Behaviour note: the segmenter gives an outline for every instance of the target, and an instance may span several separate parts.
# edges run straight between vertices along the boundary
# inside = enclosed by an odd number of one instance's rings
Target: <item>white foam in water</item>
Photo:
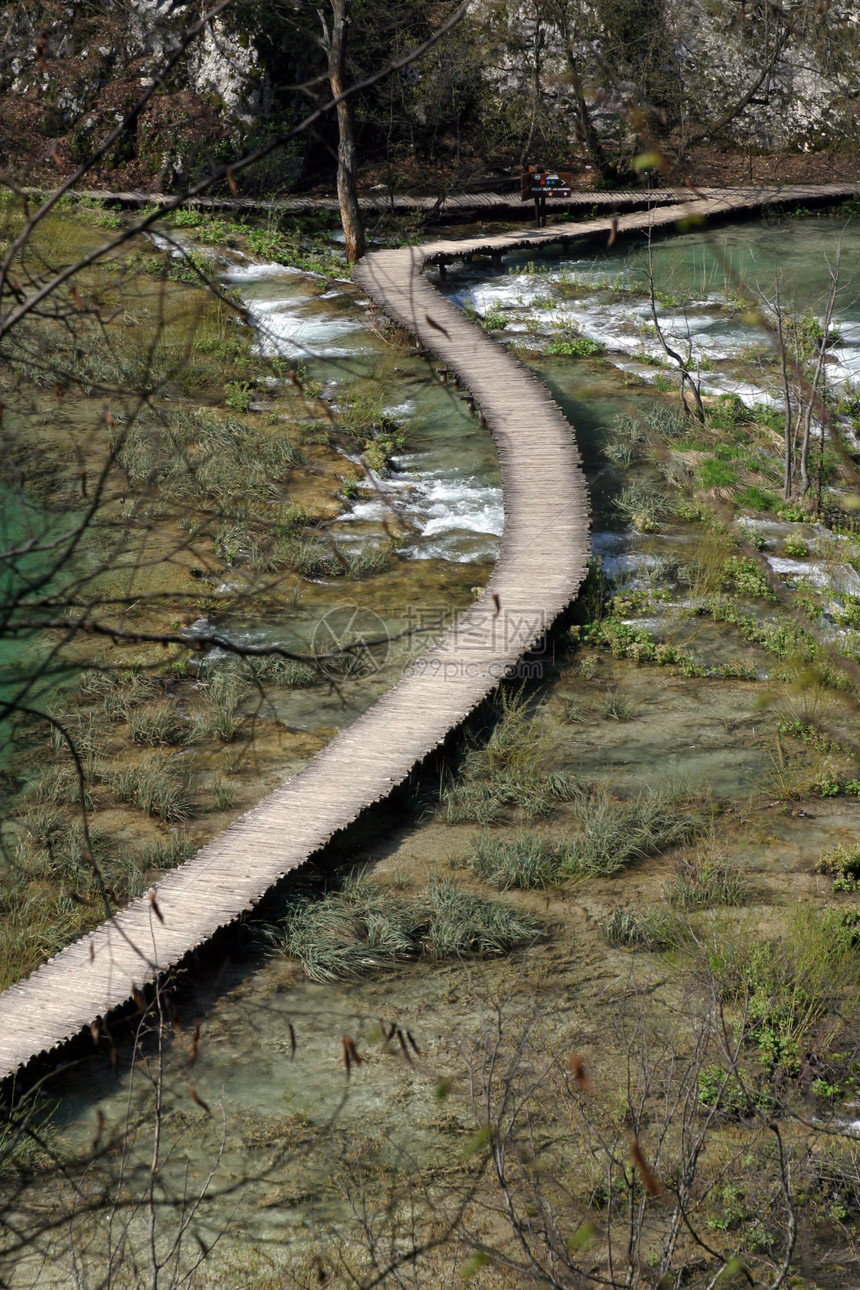
[[[268,354],[278,354],[288,357],[344,357],[356,352],[354,348],[335,347],[331,343],[353,333],[366,331],[364,319],[301,311],[295,301],[250,299],[246,303],[251,320],[258,332],[260,352]]]
[[[664,359],[664,351],[651,325],[650,305],[642,298],[621,304],[601,298],[600,294],[547,303],[563,270],[573,270],[584,286],[591,282],[599,287],[612,278],[626,279],[626,268],[572,261],[560,264],[557,274],[510,274],[503,278],[461,286],[450,297],[456,305],[472,305],[480,316],[500,312],[507,318],[506,334],[521,336],[524,345],[541,350],[540,336],[549,336],[569,328],[602,342],[617,367],[633,372],[652,383],[666,373],[635,362],[635,354]],[[658,317],[668,343],[685,350],[688,338],[692,342],[693,360],[723,361],[740,358],[751,343],[770,344],[769,336],[759,328],[733,322],[721,312],[724,301],[720,293],[710,293],[705,299],[692,302],[685,313],[658,305]],[[827,378],[830,385],[860,384],[860,322],[836,318],[833,322],[841,341],[828,352]],[[764,404],[781,407],[781,395],[751,381],[738,380],[728,371],[711,371],[701,375],[701,390],[708,394],[735,393],[746,405]],[[624,280],[626,285],[645,292],[645,285]]]
[[[382,522],[395,510],[414,531],[416,537],[406,542],[405,554],[412,559],[445,559],[456,563],[492,557],[497,553],[504,520],[501,488],[474,478],[435,468],[416,475],[402,467],[408,462],[414,469],[423,459],[416,454],[396,462],[401,468],[400,472],[384,478],[370,475],[374,491],[363,488],[339,523]]]
[[[371,472],[347,511],[336,523],[347,541],[350,524],[381,524],[391,518],[392,509],[401,515],[415,536],[405,544],[404,554],[413,559],[443,559],[457,563],[496,558],[504,518],[501,488],[458,470],[436,467],[432,454],[404,454],[394,459],[392,474],[381,477]],[[335,314],[318,308],[318,299],[306,302],[303,298],[262,298],[254,292],[244,298],[251,321],[257,331],[259,351],[293,357],[336,358],[360,353],[360,344],[347,349],[335,344],[345,337],[367,332],[366,319],[356,310]],[[238,284],[256,284],[301,271],[278,265],[253,265],[231,270],[225,277]],[[402,421],[415,413],[415,401],[407,399],[385,408],[386,415]]]
[[[302,271],[297,267],[274,263],[250,263],[246,265],[232,265],[223,275],[223,280],[231,283],[254,282],[280,276],[293,275],[301,275]]]

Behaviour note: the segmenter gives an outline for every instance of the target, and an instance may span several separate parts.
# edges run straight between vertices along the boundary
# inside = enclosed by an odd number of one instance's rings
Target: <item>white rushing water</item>
[[[469,562],[495,559],[503,526],[503,504],[492,449],[485,433],[480,433],[457,399],[426,385],[415,393],[391,400],[382,411],[402,428],[410,441],[418,436],[422,449],[397,455],[383,476],[367,469],[328,532],[343,544],[358,543],[395,527],[403,536],[402,552],[407,558]],[[336,401],[346,377],[371,374],[385,350],[368,326],[365,302],[339,284],[329,285],[325,291],[313,290],[307,274],[279,265],[245,264],[231,267],[222,280],[240,291],[256,333],[259,353],[312,362],[314,375],[325,380],[325,393]],[[435,415],[439,426],[427,432],[425,423]],[[344,459],[358,468],[358,457]]]
[[[495,333],[502,339],[509,337],[525,348],[544,350],[548,339],[583,335],[605,347],[607,360],[650,383],[676,377],[656,334],[641,272],[632,274],[623,260],[559,259],[553,263],[516,267],[494,279],[476,280],[468,268],[450,280],[449,296],[459,307],[474,310],[479,319],[504,320],[504,327]],[[661,330],[669,344],[686,356],[689,347],[692,370],[697,370],[703,394],[734,393],[748,406],[757,404],[780,405],[774,377],[761,369],[761,381],[754,373],[738,376],[733,369],[740,363],[754,364],[776,348],[772,336],[756,321],[755,314],[724,292],[711,289],[688,296],[685,305],[674,304],[671,297],[657,297],[656,310]],[[827,379],[830,388],[845,389],[860,382],[860,322],[837,312],[833,323],[840,339],[828,352]]]

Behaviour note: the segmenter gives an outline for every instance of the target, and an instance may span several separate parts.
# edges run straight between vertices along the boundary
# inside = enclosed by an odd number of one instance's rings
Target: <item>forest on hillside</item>
[[[629,183],[637,156],[659,151],[664,172],[678,179],[761,177],[763,157],[791,156],[793,177],[848,173],[860,140],[860,15],[851,0],[478,0],[464,7],[451,0],[333,0],[322,7],[310,0],[228,0],[195,38],[187,37],[205,9],[150,0],[90,0],[70,6],[58,0],[2,5],[5,41],[0,72],[0,165],[11,178],[49,183],[88,161],[120,122],[123,128],[91,167],[90,185],[172,191],[205,179],[220,166],[281,139],[313,108],[331,100],[330,65],[333,31],[343,23],[343,87],[357,87],[353,100],[360,173],[365,183],[432,192],[482,185],[516,173],[525,162],[572,166],[584,187]],[[243,174],[242,189],[261,194],[333,185],[338,123],[329,113]],[[425,53],[364,88],[360,87],[425,44],[456,14],[457,24]],[[157,92],[137,111],[141,89],[157,74]]]

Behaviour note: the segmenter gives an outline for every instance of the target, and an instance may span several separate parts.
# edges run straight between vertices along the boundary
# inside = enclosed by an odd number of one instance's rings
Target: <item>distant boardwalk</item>
[[[436,196],[393,193],[380,189],[359,198],[359,206],[367,213],[424,212],[431,221],[434,216],[490,219],[519,212],[528,218],[530,206],[521,202],[518,188],[510,181],[511,191],[440,194]],[[686,203],[693,197],[723,197],[730,192],[753,205],[776,201],[774,185],[747,185],[731,189],[699,188],[694,192],[684,187],[573,192],[569,198],[546,198],[549,214],[619,211],[636,207]],[[224,195],[191,197],[186,204],[204,209],[217,209],[240,212],[256,210],[292,214],[325,210],[337,213],[340,207],[336,198],[305,196],[265,198]],[[140,191],[75,190],[79,197],[131,206],[150,207],[174,201],[173,195]],[[826,184],[797,184],[782,190],[786,202],[835,200],[855,194],[858,186],[844,183]],[[48,190],[26,187],[17,190],[28,196],[44,196]]]
[[[161,922],[144,896],[0,996],[0,1078],[72,1037],[98,1017],[103,1016],[256,903],[281,877],[300,866],[371,804],[382,799],[475,708],[575,596],[585,572],[589,542],[588,498],[573,433],[541,382],[435,291],[422,274],[424,266],[475,254],[494,255],[608,233],[614,222],[606,218],[485,238],[439,241],[418,247],[370,254],[356,269],[353,277],[369,295],[432,350],[470,391],[493,433],[501,468],[505,522],[499,558],[485,591],[436,645],[380,701],[316,756],[309,765],[156,885]],[[809,188],[769,191],[737,190],[688,203],[683,213],[698,216],[726,214],[776,201],[808,200]],[[618,233],[668,225],[680,217],[677,205],[617,218]],[[832,184],[825,195],[843,196],[857,190]]]

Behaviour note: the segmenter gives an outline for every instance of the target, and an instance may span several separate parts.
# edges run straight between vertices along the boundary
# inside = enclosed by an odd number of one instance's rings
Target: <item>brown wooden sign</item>
[[[521,180],[521,201],[528,201],[536,198],[559,197],[566,198],[572,196],[573,181],[571,172],[551,170],[538,171],[533,167],[529,167],[528,171],[523,174]]]

